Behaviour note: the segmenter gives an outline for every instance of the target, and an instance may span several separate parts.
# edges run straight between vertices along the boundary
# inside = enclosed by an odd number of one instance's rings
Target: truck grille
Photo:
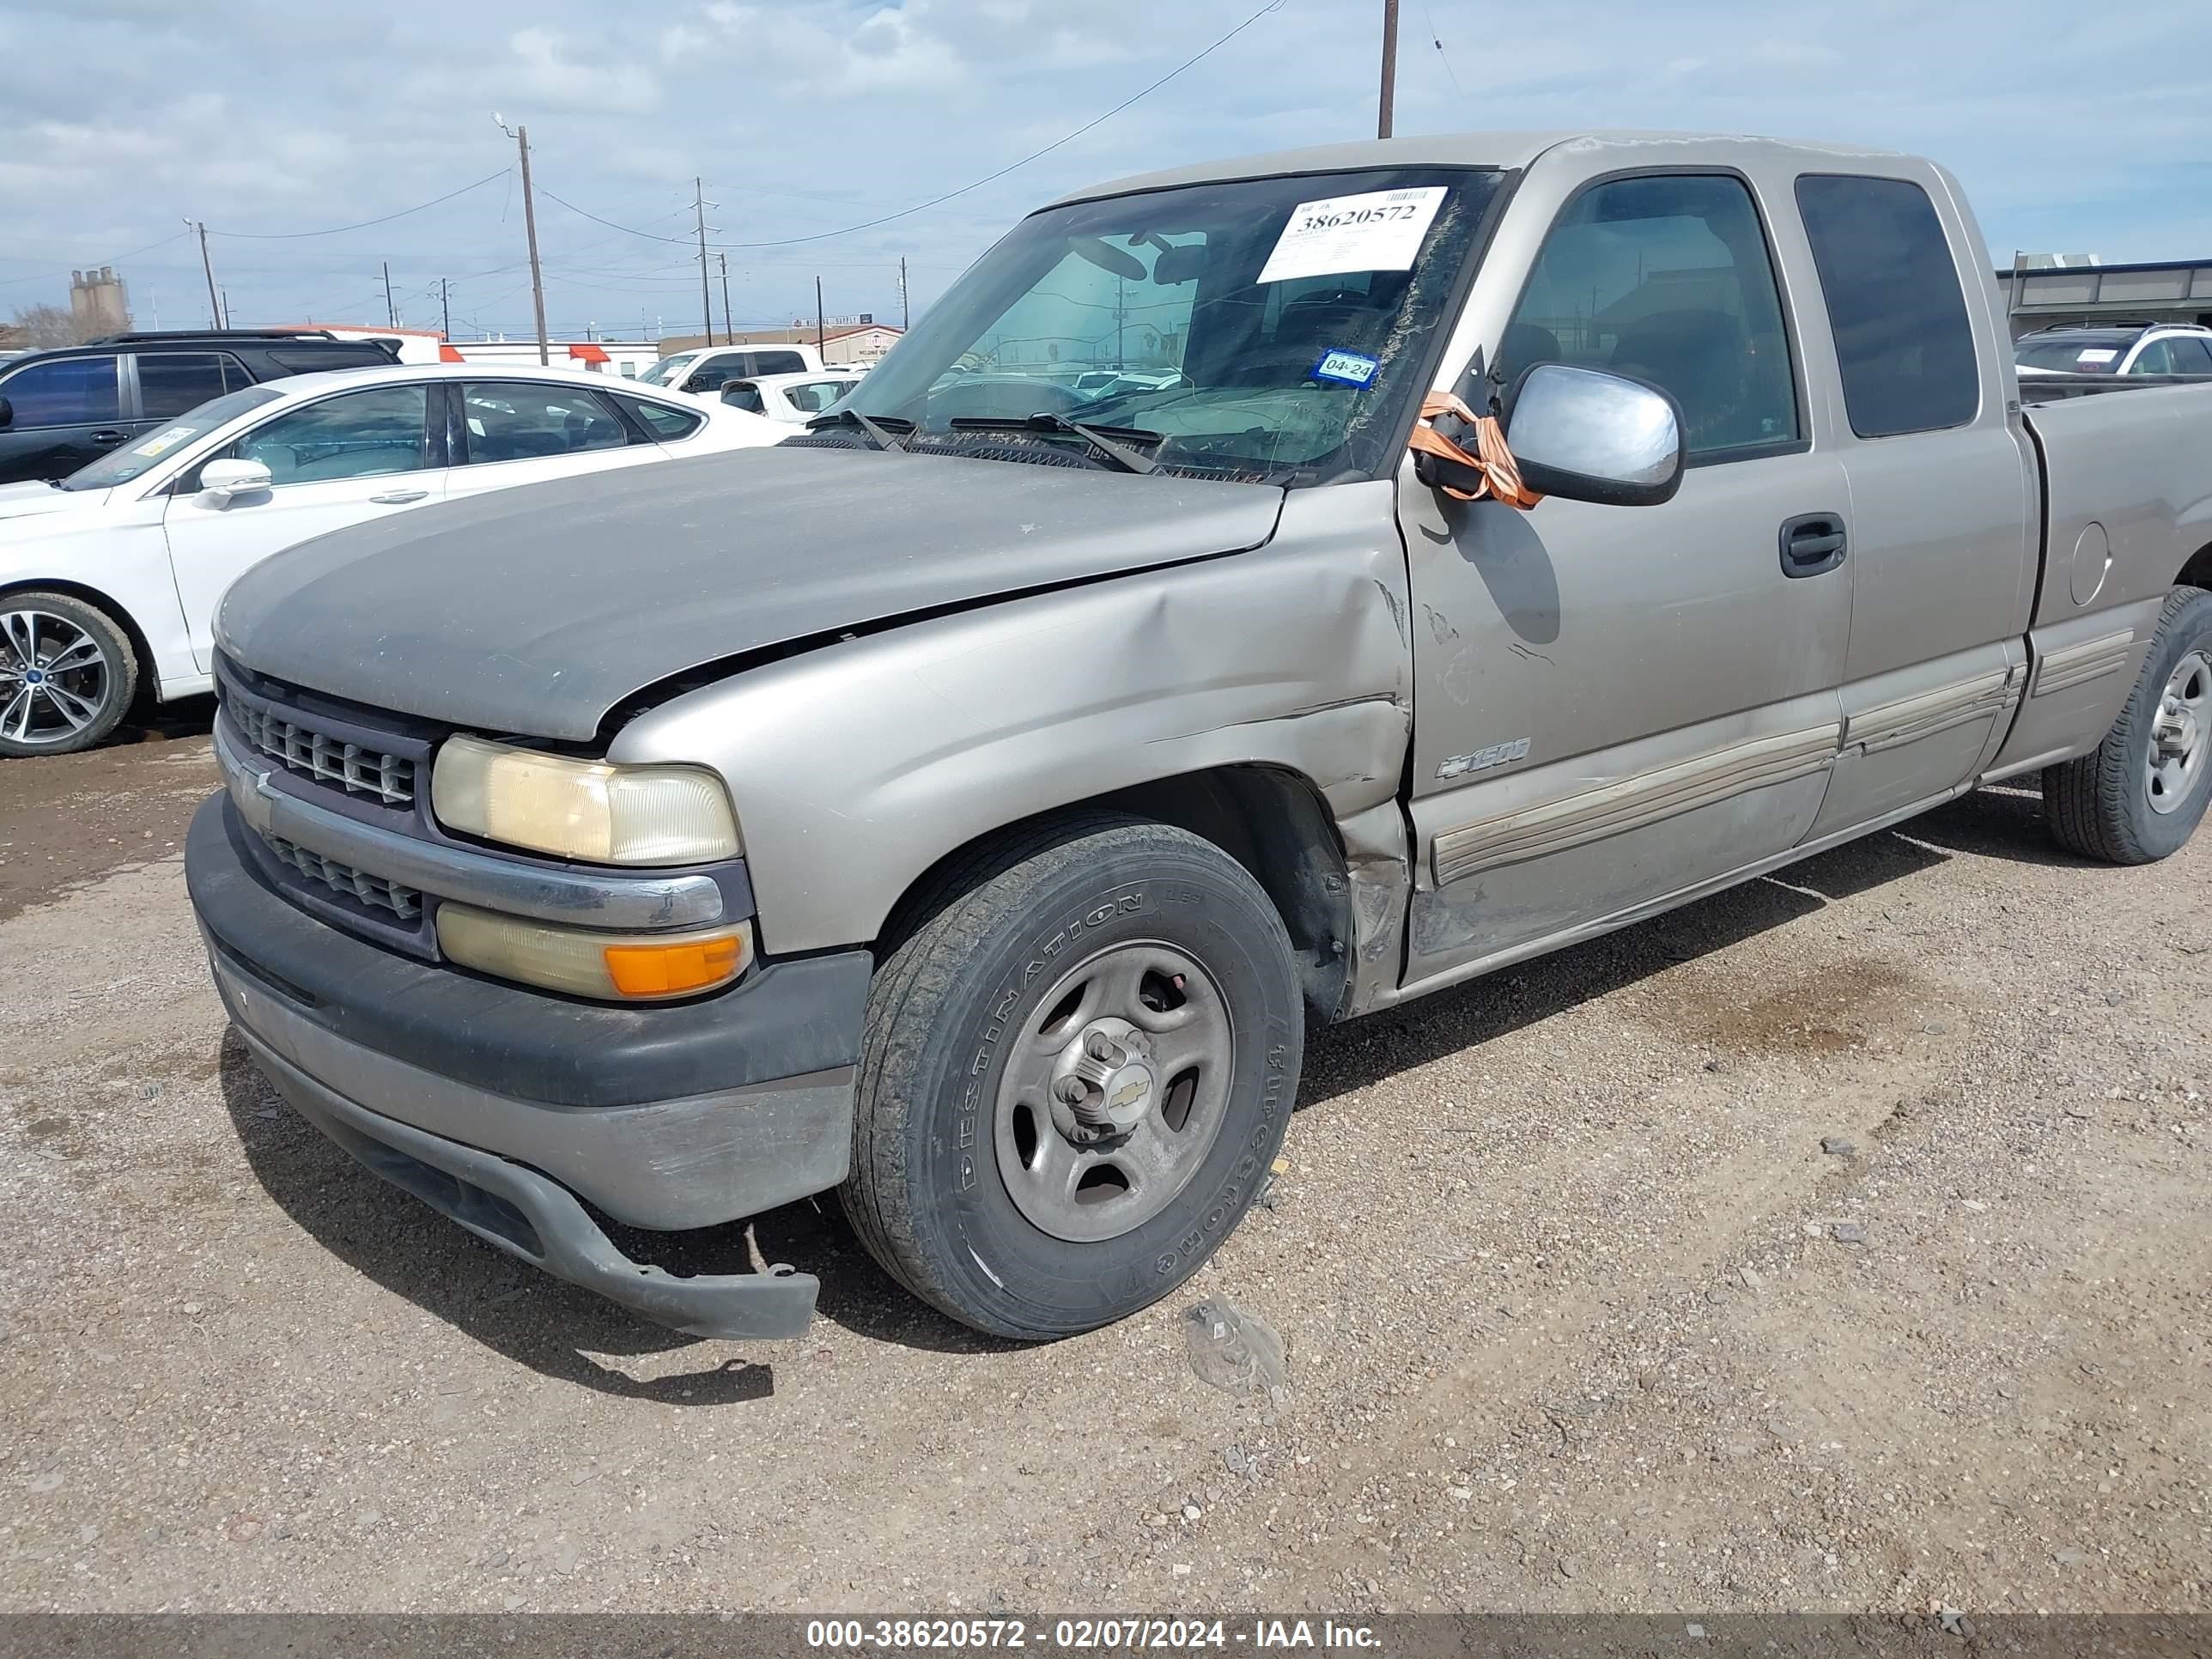
[[[263,834],[262,840],[279,859],[302,875],[370,908],[381,909],[403,921],[414,922],[422,913],[422,893],[302,848],[281,837]]]
[[[250,697],[233,693],[225,698],[228,712],[246,741],[291,769],[343,788],[349,793],[370,796],[389,806],[409,807],[416,798],[416,762],[407,757],[341,739],[283,714]]]

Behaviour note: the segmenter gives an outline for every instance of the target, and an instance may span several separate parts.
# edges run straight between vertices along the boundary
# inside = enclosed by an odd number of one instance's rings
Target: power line
[[[1268,14],[1280,9],[1285,0],[1270,0],[1224,34],[1165,74],[1098,117],[1053,142],[973,182],[898,211],[836,230],[772,240],[717,245],[729,251],[794,246],[827,240],[881,226],[928,210],[984,186],[1074,141],[1127,109],[1198,64]],[[546,189],[541,191],[550,199],[593,222],[647,240],[683,244],[689,239],[663,236],[623,226],[580,208]]]
[[[112,266],[145,253],[167,246],[191,234],[189,231],[179,231],[153,244],[101,260],[99,264]],[[10,279],[0,283],[0,287],[50,280],[45,274]]]
[[[240,240],[293,240],[340,234],[374,227],[419,212],[471,191],[507,175],[511,169],[502,168],[499,172],[422,204],[380,217],[357,223],[324,229],[290,233],[237,233],[210,229],[210,234]]]
[[[1436,30],[1429,7],[1424,0],[1423,13],[1428,33],[1450,80],[1455,94],[1464,95],[1443,41]]]

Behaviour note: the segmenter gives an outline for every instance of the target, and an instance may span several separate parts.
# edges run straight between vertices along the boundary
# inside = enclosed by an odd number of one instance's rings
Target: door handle
[[[1778,540],[1781,568],[1787,578],[1802,578],[1829,572],[1844,563],[1847,550],[1847,532],[1840,514],[1820,513],[1796,516],[1786,520],[1780,528]]]
[[[123,430],[105,428],[94,431],[88,434],[88,441],[95,445],[106,446],[120,442],[127,434]]]
[[[374,504],[405,504],[425,499],[429,492],[426,489],[418,489],[409,490],[397,490],[375,495],[368,498]]]

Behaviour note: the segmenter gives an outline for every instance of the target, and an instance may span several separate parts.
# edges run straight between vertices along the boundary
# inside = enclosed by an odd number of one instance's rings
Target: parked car
[[[665,386],[710,396],[732,379],[823,371],[825,366],[817,346],[794,343],[790,345],[703,348],[672,355],[638,374],[638,381]]]
[[[1725,137],[1480,134],[1333,146],[1118,181],[1035,212],[985,254],[837,410],[777,447],[358,527],[260,565],[233,587],[218,622],[216,755],[228,784],[191,826],[185,873],[222,998],[251,1054],[293,1106],[373,1169],[506,1251],[686,1332],[764,1339],[802,1331],[818,1285],[791,1267],[681,1278],[623,1253],[602,1220],[672,1231],[725,1223],[836,1188],[859,1239],[915,1296],[980,1331],[1049,1340],[1125,1316],[1184,1282],[1261,1192],[1292,1108],[1309,1027],[1400,1004],[1747,880],[2002,778],[2039,775],[2051,832],[2075,854],[2141,864],[2184,844],[2212,788],[2212,387],[2136,378],[2027,409],[1984,242],[1948,173],[1909,156]],[[1029,337],[1089,338],[1121,302],[1179,354],[1178,385],[986,417],[948,371],[1018,314]]]
[[[84,345],[41,351],[0,367],[0,483],[60,478],[225,392],[295,374],[355,367],[380,367],[397,361],[394,348],[381,340],[340,340],[327,332],[190,331],[119,333]]]
[[[2018,374],[2025,380],[2057,374],[2115,375],[2212,375],[2212,326],[2165,324],[2112,326],[2067,325],[2036,331],[2015,339],[2014,351]]]
[[[790,428],[698,398],[566,370],[387,365],[382,368],[306,374],[227,392],[63,480],[0,486],[0,757],[71,752],[106,738],[142,689],[162,702],[206,691],[213,685],[212,622],[221,592],[240,572],[282,549],[345,526],[525,484],[777,441]]]
[[[827,410],[857,385],[862,376],[834,369],[822,372],[763,375],[725,382],[720,392],[721,402],[775,420],[800,424]]]

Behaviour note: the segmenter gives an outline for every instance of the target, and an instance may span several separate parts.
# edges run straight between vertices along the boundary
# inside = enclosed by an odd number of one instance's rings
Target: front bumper
[[[643,1009],[586,1005],[410,959],[316,920],[284,898],[247,851],[249,830],[225,795],[203,805],[186,838],[186,880],[225,1007],[264,1073],[293,1106],[363,1163],[496,1246],[660,1322],[694,1334],[761,1339],[799,1334],[811,1316],[818,1281],[793,1272],[680,1279],[622,1255],[592,1212],[641,1228],[676,1231],[736,1219],[836,1185],[849,1168],[853,1080],[871,962],[864,951],[774,964],[719,998]]]

